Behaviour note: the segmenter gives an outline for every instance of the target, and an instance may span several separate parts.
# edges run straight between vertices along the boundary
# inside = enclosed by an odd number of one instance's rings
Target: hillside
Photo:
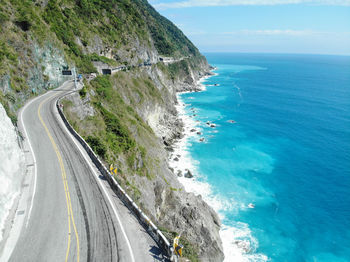
[[[108,1],[96,0],[43,0],[39,1],[19,0],[0,0],[0,101],[15,124],[17,110],[31,97],[56,87],[68,79],[62,75],[61,70],[75,67],[77,72],[84,75],[84,88],[68,97],[63,101],[65,113],[73,127],[81,134],[108,166],[112,164],[118,167],[119,172],[116,178],[150,217],[171,238],[178,234],[183,234],[184,254],[193,261],[223,261],[221,241],[218,232],[221,223],[214,211],[198,196],[184,192],[183,186],[179,183],[176,176],[168,166],[168,156],[173,140],[182,136],[182,122],[178,119],[175,107],[177,91],[196,90],[198,80],[209,72],[209,65],[197,49],[177,27],[159,14],[144,0],[112,0]],[[122,65],[126,68],[111,75],[99,75],[91,80],[87,80],[91,73],[100,73],[102,68],[116,68]]]

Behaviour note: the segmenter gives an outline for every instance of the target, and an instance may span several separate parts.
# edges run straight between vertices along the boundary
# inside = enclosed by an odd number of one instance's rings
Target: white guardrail
[[[169,242],[168,240],[152,221],[148,217],[137,205],[119,184],[104,165],[97,155],[93,151],[86,141],[79,135],[69,123],[66,118],[60,106],[60,100],[67,94],[57,99],[56,106],[61,117],[63,121],[68,129],[72,134],[80,143],[86,151],[94,164],[101,173],[106,179],[110,185],[113,190],[128,208],[132,211],[139,221],[150,235],[154,239],[165,254],[169,257],[171,261],[177,260],[177,258],[174,254],[173,246]]]

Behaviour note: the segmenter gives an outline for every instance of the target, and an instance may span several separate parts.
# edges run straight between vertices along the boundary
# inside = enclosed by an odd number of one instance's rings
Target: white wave
[[[225,257],[225,261],[231,261],[254,262],[263,262],[268,261],[267,255],[254,253],[258,246],[257,240],[253,236],[252,238],[251,232],[247,224],[243,223],[238,223],[238,226],[235,227],[223,225],[220,231],[220,236],[223,242],[223,246]]]
[[[190,170],[194,176],[193,178],[177,177],[187,192],[192,192],[197,195],[201,195],[204,200],[217,212],[222,221],[225,219],[224,212],[247,208],[246,206],[236,202],[234,199],[228,199],[218,195],[214,195],[210,184],[206,182],[205,177],[201,174],[198,171],[199,162],[193,159],[190,154],[189,148],[192,144],[198,142],[200,136],[196,132],[202,132],[199,123],[187,115],[185,109],[186,104],[185,104],[178,95],[178,102],[177,109],[179,116],[184,122],[184,137],[173,144],[174,152],[170,155],[169,164],[174,170],[175,175],[180,171],[184,174],[186,170]],[[254,253],[258,246],[258,241],[253,237],[247,224],[241,223],[238,222],[236,226],[230,226],[223,224],[220,231],[220,236],[223,242],[223,246],[225,257],[225,261],[258,262],[268,261],[267,255]],[[192,128],[196,130],[195,132],[191,132]]]
[[[13,204],[14,199],[17,197],[20,192],[20,185],[22,177],[22,171],[24,168],[24,156],[18,144],[15,129],[11,121],[7,115],[2,105],[0,104],[0,176],[0,241],[2,240],[3,230],[5,221]]]

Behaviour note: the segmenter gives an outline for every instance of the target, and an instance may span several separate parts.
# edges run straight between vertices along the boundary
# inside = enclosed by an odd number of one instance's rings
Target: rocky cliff
[[[198,80],[203,76],[210,73],[207,61],[184,35],[170,21],[159,15],[145,0],[113,0],[109,1],[89,0],[45,0],[37,1],[1,0],[0,13],[0,100],[15,123],[16,110],[30,97],[57,86],[65,80],[61,73],[62,69],[74,67],[85,76],[84,88],[63,100],[65,113],[72,125],[86,140],[107,165],[115,165],[119,171],[116,178],[127,190],[153,220],[171,238],[178,234],[182,235],[182,240],[185,245],[184,255],[194,261],[222,261],[223,257],[221,241],[219,235],[220,221],[216,214],[200,197],[186,192],[168,166],[167,159],[173,140],[182,136],[182,125],[175,108],[177,91],[196,91]],[[110,68],[114,74],[93,76],[104,68]]]

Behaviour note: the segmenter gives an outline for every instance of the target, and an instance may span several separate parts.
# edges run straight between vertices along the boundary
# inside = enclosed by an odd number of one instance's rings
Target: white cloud
[[[276,29],[272,29],[270,30],[242,30],[230,32],[225,32],[222,34],[227,35],[234,35],[238,34],[251,35],[261,35],[270,36],[277,35],[296,36],[302,36],[314,34],[319,34],[323,32],[319,32],[308,30],[293,30],[289,29],[285,30]]]
[[[243,29],[245,30],[241,30],[226,32],[221,32],[211,33],[204,31],[189,31],[184,33],[189,36],[199,36],[204,35],[208,36],[210,35],[219,37],[224,36],[247,37],[252,36],[259,37],[257,36],[268,37],[276,36],[305,37],[329,37],[333,38],[340,37],[350,37],[350,32],[342,32],[320,31],[309,30],[279,29],[271,29],[251,30],[247,30]]]
[[[158,0],[150,1],[153,6],[158,9],[179,8],[197,7],[220,6],[224,6],[247,5],[275,5],[296,4],[303,4],[326,5],[333,5],[346,6],[350,6],[350,0],[187,0],[175,2],[162,2]]]
[[[314,36],[319,35],[319,36],[323,35],[323,36],[327,35],[332,36],[330,35],[337,36],[349,36],[350,32],[331,32],[323,31],[303,30],[299,30],[287,29],[283,30],[279,29],[266,29],[262,30],[242,30],[220,33],[223,35],[253,35],[258,36],[256,35],[267,36]]]

